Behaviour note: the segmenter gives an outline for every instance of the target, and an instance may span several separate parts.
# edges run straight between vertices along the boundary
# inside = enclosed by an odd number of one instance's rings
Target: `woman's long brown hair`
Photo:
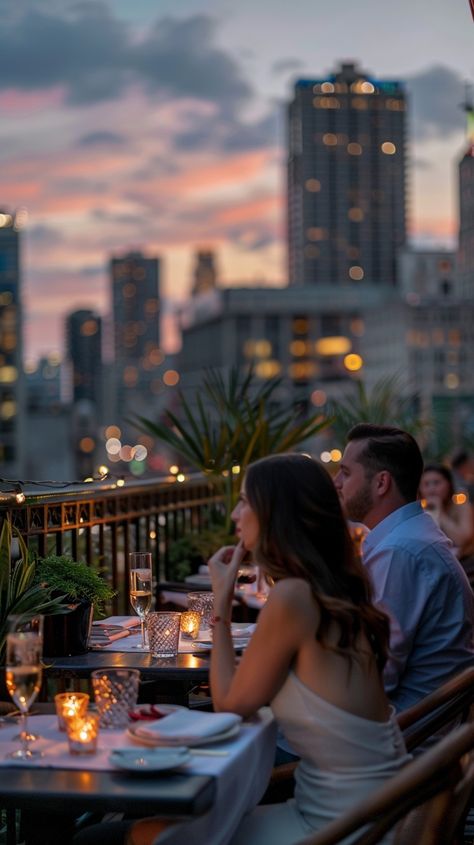
[[[315,636],[322,645],[346,656],[356,657],[358,636],[362,631],[370,642],[380,672],[386,661],[388,652],[389,626],[388,617],[372,605],[370,583],[363,565],[355,554],[353,545],[332,479],[322,465],[308,456],[300,454],[284,454],[265,458],[250,465],[245,475],[245,491],[250,505],[257,517],[260,529],[259,543],[254,553],[255,561],[275,580],[291,577],[302,578],[308,582],[320,609],[320,623]],[[328,645],[328,633],[332,622],[336,622],[340,632],[336,647]]]

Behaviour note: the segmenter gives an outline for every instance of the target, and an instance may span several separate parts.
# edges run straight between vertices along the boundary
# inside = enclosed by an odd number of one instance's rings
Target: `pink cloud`
[[[12,113],[19,113],[24,112],[29,115],[35,111],[58,107],[62,102],[64,98],[64,87],[57,86],[46,90],[34,91],[21,90],[12,88],[1,91],[0,96],[0,108],[3,112]]]

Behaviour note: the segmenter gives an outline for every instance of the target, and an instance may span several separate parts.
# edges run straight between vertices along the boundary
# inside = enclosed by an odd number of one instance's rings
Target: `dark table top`
[[[56,811],[63,806],[71,810],[113,811],[149,815],[178,816],[194,816],[203,814],[212,805],[216,790],[216,779],[208,775],[167,774],[165,778],[158,776],[138,777],[116,772],[58,769],[24,768],[17,767],[2,770],[1,804],[5,808],[26,808],[31,811]]]
[[[83,654],[70,657],[58,657],[50,658],[46,655],[43,659],[45,670],[48,674],[61,674],[66,672],[79,677],[89,677],[92,671],[96,669],[115,668],[135,668],[139,669],[144,680],[175,681],[194,684],[207,681],[209,670],[209,653],[205,652],[202,656],[195,654],[178,654],[176,658],[166,659],[160,659],[152,658],[150,654],[145,652],[129,652],[92,650]]]

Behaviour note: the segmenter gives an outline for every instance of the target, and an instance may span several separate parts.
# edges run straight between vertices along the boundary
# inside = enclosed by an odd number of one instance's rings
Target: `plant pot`
[[[44,616],[44,637],[43,652],[46,657],[73,656],[85,653],[88,649],[88,642],[91,629],[93,614],[93,606],[88,601],[81,601],[70,605],[70,613]]]

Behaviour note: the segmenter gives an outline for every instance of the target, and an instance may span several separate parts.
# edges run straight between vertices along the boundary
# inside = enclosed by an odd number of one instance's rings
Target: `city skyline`
[[[30,221],[22,234],[25,317],[25,350],[28,357],[62,349],[65,314],[79,307],[110,313],[109,258],[136,248],[163,259],[163,295],[182,299],[191,288],[194,251],[200,248],[215,248],[222,282],[286,283],[285,202],[286,107],[295,79],[328,75],[342,59],[353,59],[371,75],[405,80],[410,100],[409,232],[416,243],[452,245],[457,230],[456,164],[463,150],[464,122],[461,108],[464,80],[474,78],[471,19],[468,4],[460,2],[448,10],[443,2],[398,3],[396,9],[366,0],[355,11],[339,0],[330,5],[302,0],[288,8],[281,2],[265,2],[255,11],[246,0],[237,9],[223,0],[184,0],[179,4],[138,0],[132,5],[119,1],[78,5],[62,0],[22,0],[12,9],[0,0],[2,15],[0,97],[3,122],[0,138],[2,181],[0,207],[9,212],[25,205]],[[271,16],[268,38],[260,38]]]

